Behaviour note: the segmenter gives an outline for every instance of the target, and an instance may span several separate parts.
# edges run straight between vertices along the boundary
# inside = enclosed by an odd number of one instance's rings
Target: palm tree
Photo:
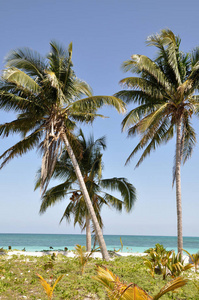
[[[193,148],[196,142],[196,135],[191,123],[192,115],[198,115],[199,109],[199,96],[195,94],[199,83],[199,48],[197,48],[190,53],[184,54],[180,49],[180,38],[168,29],[164,29],[158,34],[147,37],[147,46],[155,46],[158,50],[158,54],[154,61],[143,55],[132,55],[130,60],[124,62],[123,67],[124,71],[132,71],[140,76],[130,77],[121,80],[121,84],[133,89],[120,91],[116,95],[128,103],[132,102],[138,105],[128,113],[123,120],[122,124],[123,130],[128,128],[128,136],[140,135],[140,141],[129,156],[126,163],[140,150],[144,149],[136,167],[158,146],[163,143],[167,143],[176,133],[176,146],[173,178],[176,182],[177,223],[178,239],[178,251],[182,252],[183,245],[182,228],[181,184],[181,162],[185,163],[187,159],[191,156]]]
[[[105,137],[96,140],[91,136],[87,141],[81,129],[78,135],[79,148],[75,147],[73,150],[76,157],[79,157],[78,161],[80,168],[82,174],[99,223],[101,228],[103,227],[102,219],[100,214],[101,208],[104,204],[111,206],[122,212],[123,205],[127,212],[130,212],[136,199],[136,192],[134,186],[128,182],[126,178],[118,178],[102,179],[102,169],[103,169],[101,149],[105,149],[106,147]],[[40,209],[40,213],[46,212],[47,208],[68,197],[70,201],[62,217],[60,222],[65,218],[69,223],[70,221],[71,215],[74,215],[74,226],[78,223],[83,230],[86,229],[86,239],[87,251],[91,252],[91,240],[90,217],[88,210],[75,173],[70,159],[66,150],[64,151],[56,164],[53,176],[57,179],[64,181],[64,182],[46,191],[42,198],[42,203]],[[119,199],[102,190],[104,189],[102,188],[119,191],[121,194],[122,200]],[[38,188],[40,184],[40,171],[38,174],[38,179],[36,183],[36,188]]]
[[[49,53],[45,58],[41,57],[38,53],[28,48],[18,49],[10,52],[6,59],[7,63],[6,68],[3,73],[0,85],[0,108],[13,111],[19,113],[16,119],[11,122],[0,125],[0,135],[4,137],[14,133],[21,133],[22,139],[3,153],[0,157],[3,161],[1,165],[1,168],[11,159],[16,156],[21,155],[32,149],[36,146],[40,148],[43,154],[41,172],[41,190],[45,193],[47,186],[52,175],[57,158],[64,143],[73,165],[93,223],[97,234],[102,253],[104,259],[109,259],[102,233],[96,217],[77,162],[70,144],[73,139],[73,131],[77,122],[92,122],[97,115],[97,109],[101,107],[105,104],[112,105],[120,112],[124,111],[125,107],[123,102],[115,97],[103,96],[92,96],[91,89],[85,82],[80,80],[76,77],[72,67],[72,42],[69,46],[67,50],[54,41],[50,43],[51,48]]]

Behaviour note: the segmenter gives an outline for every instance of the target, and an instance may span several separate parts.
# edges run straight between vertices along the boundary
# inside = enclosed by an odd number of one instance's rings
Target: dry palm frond
[[[173,291],[178,288],[184,286],[187,282],[189,280],[182,279],[184,278],[179,277],[167,283],[160,291],[160,292],[153,297],[149,295],[141,288],[135,284],[134,283],[128,284],[128,285],[120,281],[119,277],[113,274],[111,271],[104,267],[97,266],[97,269],[98,275],[93,278],[95,279],[103,285],[108,293],[108,296],[110,300],[156,300],[158,299],[165,294],[170,291]]]

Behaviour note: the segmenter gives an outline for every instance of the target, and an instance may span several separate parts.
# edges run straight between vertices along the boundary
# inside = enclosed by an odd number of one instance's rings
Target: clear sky
[[[11,0],[5,1],[0,0],[0,38],[1,42],[0,51],[0,70],[4,65],[3,61],[6,54],[12,49],[25,46],[29,47],[45,55],[49,49],[49,42],[54,39],[67,46],[72,40],[73,44],[73,62],[76,75],[90,84],[95,95],[111,95],[120,90],[119,80],[127,76],[121,69],[121,63],[133,54],[143,54],[153,58],[155,54],[155,48],[145,46],[145,41],[148,35],[159,32],[162,28],[169,28],[182,39],[181,49],[186,52],[199,45],[199,21],[198,17],[199,5],[198,1],[172,0],[152,0],[148,1],[120,0]],[[176,214],[175,191],[172,187],[172,169],[175,145],[174,140],[160,147],[145,160],[139,168],[134,169],[139,156],[134,157],[128,166],[124,166],[126,159],[136,144],[138,138],[128,139],[126,132],[121,133],[121,122],[124,116],[120,115],[111,108],[105,108],[101,111],[110,118],[96,120],[92,126],[83,126],[86,135],[93,134],[95,138],[106,135],[108,145],[103,157],[105,166],[104,177],[126,177],[137,189],[138,198],[133,211],[129,214],[124,213],[120,214],[110,209],[103,209],[104,234],[157,235],[176,235]],[[64,220],[60,226],[59,221],[65,208],[67,201],[62,202],[51,208],[42,217],[38,214],[41,201],[39,191],[34,192],[34,184],[36,172],[40,166],[41,158],[35,150],[28,154],[13,160],[0,171],[0,233],[80,233],[80,229],[72,224],[67,225]],[[183,232],[185,236],[199,236],[199,208],[198,185],[199,148],[197,144],[191,159],[182,168]],[[15,136],[0,140],[0,154],[19,139]],[[3,123],[13,119],[14,115],[0,111],[0,122]],[[199,120],[193,120],[194,126],[198,134]]]

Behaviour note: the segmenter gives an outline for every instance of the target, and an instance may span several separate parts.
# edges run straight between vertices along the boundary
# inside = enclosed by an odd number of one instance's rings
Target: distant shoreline
[[[0,235],[60,235],[65,236],[69,235],[82,236],[86,236],[86,234],[84,233],[72,233],[74,234],[66,233],[10,233],[0,232]],[[120,237],[121,236],[138,237],[156,237],[173,238],[177,238],[177,235],[157,235],[153,234],[149,235],[139,234],[140,235],[136,234],[132,235],[128,234],[102,234],[105,236],[116,236]],[[189,235],[191,236],[183,236],[183,238],[199,238],[199,236],[193,236]]]

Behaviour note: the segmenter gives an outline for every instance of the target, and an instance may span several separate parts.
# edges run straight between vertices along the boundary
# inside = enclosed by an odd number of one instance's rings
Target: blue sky
[[[155,48],[145,46],[145,41],[148,35],[159,32],[162,28],[169,28],[182,39],[181,49],[186,52],[199,45],[198,14],[199,5],[197,1],[171,1],[153,0],[149,1],[117,0],[62,0],[28,0],[7,0],[1,1],[0,20],[1,29],[0,66],[1,71],[4,65],[3,60],[7,53],[12,49],[27,46],[45,55],[49,49],[49,42],[54,39],[67,46],[72,40],[73,44],[73,62],[76,75],[90,84],[95,95],[111,95],[120,90],[119,81],[126,76],[121,69],[121,63],[133,54],[144,54],[152,58],[155,54]],[[95,138],[107,135],[107,149],[104,153],[104,177],[126,177],[137,189],[138,199],[132,212],[119,214],[110,209],[103,209],[102,214],[105,227],[104,234],[157,235],[176,235],[176,214],[175,191],[172,187],[172,169],[175,144],[174,140],[160,147],[145,160],[139,168],[134,169],[139,156],[134,157],[128,166],[124,166],[126,159],[136,144],[138,138],[128,139],[126,133],[121,133],[121,122],[124,116],[118,114],[114,109],[105,107],[102,111],[109,119],[97,119],[92,126],[83,126],[86,135],[93,134]],[[34,184],[36,172],[40,166],[41,158],[35,150],[28,154],[12,161],[0,171],[1,190],[0,195],[0,233],[80,233],[80,229],[72,224],[68,225],[64,221],[59,226],[59,221],[66,206],[67,200],[51,208],[42,216],[38,214],[40,203],[40,196],[38,191],[34,192]],[[198,236],[199,220],[198,181],[199,149],[197,145],[191,158],[182,169],[183,232],[185,236]],[[0,139],[0,154],[19,139],[13,136],[6,139]],[[0,122],[4,123],[15,118],[13,114],[0,111]],[[199,120],[193,120],[193,124],[198,134]]]

